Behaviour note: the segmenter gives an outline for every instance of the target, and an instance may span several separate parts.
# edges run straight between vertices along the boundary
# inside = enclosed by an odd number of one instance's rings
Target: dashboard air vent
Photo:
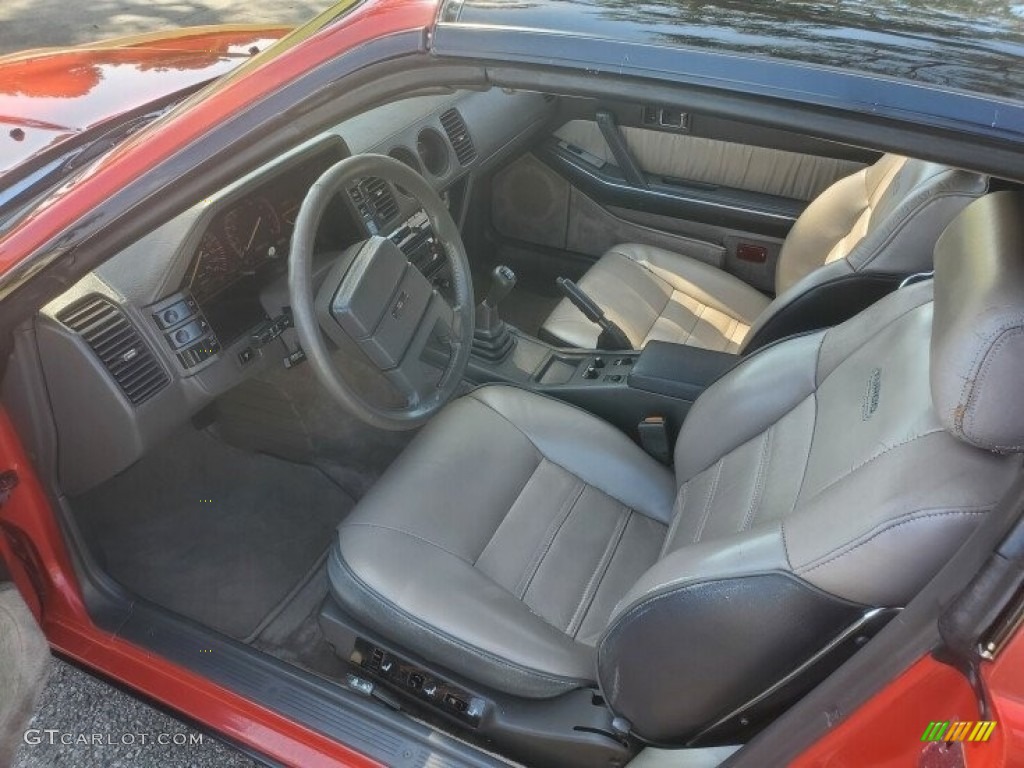
[[[445,131],[459,160],[460,164],[464,166],[470,163],[477,155],[473,141],[462,117],[457,109],[453,108],[441,115],[440,120]]]
[[[118,307],[108,300],[99,296],[90,296],[61,311],[57,317],[63,324],[83,338],[111,374],[129,400],[137,405],[145,401],[169,383],[169,377],[155,358],[152,352],[133,325]]]
[[[384,181],[378,178],[368,178],[365,187],[368,197],[377,213],[380,223],[390,222],[398,213],[398,206],[390,189]]]

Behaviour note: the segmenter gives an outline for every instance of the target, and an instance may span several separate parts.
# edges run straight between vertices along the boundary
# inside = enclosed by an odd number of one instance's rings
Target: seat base
[[[499,747],[503,753],[532,766],[576,768],[625,765],[641,745],[612,727],[613,716],[596,689],[582,688],[550,699],[523,699],[488,689],[428,663],[405,649],[400,649],[374,633],[345,612],[331,596],[327,596],[318,618],[323,634],[337,655],[351,665],[350,687],[394,705],[398,703],[427,717],[439,719],[457,728],[460,736]]]

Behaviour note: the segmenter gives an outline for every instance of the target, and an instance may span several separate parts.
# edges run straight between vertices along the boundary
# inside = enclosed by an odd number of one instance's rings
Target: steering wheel
[[[474,303],[470,268],[458,228],[432,186],[414,170],[393,158],[376,154],[361,154],[342,160],[319,177],[303,200],[292,235],[288,280],[293,323],[304,352],[319,380],[338,404],[368,424],[388,430],[409,430],[423,424],[453,396],[468,364],[474,329]],[[331,266],[322,282],[317,286],[313,267],[315,238],[321,222],[335,197],[364,177],[376,177],[400,186],[418,201],[426,215],[450,267],[455,302],[453,307],[389,238],[375,235],[346,249]],[[405,400],[404,406],[388,408],[370,402],[345,379],[338,363],[361,353],[390,381]],[[443,370],[421,359],[428,347],[451,349]],[[333,355],[328,339],[343,351],[341,356]]]

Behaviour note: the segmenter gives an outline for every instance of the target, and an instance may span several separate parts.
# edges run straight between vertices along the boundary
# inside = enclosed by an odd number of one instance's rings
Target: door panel
[[[596,258],[618,243],[635,242],[667,248],[720,267],[767,294],[774,291],[776,268],[783,240],[808,203],[837,181],[876,161],[877,153],[794,133],[652,105],[604,103],[586,99],[562,99],[557,129],[540,141],[531,155],[519,159],[494,176],[491,215],[494,231],[507,242],[540,246],[570,259]]]
[[[860,162],[751,145],[746,145],[683,133],[624,126],[620,128],[627,147],[642,171],[655,175],[808,202],[816,197],[834,182],[861,169],[864,165]],[[585,120],[571,120],[556,131],[555,136],[607,162],[614,162],[614,158],[596,122]]]
[[[533,154],[527,154],[497,173],[493,183],[491,202],[491,217],[494,228],[503,238],[590,257],[594,261],[611,247],[622,242],[637,242],[673,250],[719,267],[725,266],[725,249],[711,238],[690,236],[670,225],[674,219],[645,222],[632,217],[630,209],[619,209],[623,216],[596,202]]]

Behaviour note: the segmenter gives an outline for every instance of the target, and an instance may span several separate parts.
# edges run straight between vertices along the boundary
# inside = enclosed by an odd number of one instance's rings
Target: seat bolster
[[[935,279],[935,315],[931,344],[932,361],[931,390],[937,412],[945,428],[956,437],[979,448],[1003,452],[1024,450],[1024,410],[1017,405],[1024,368],[1024,194],[1002,191],[975,202],[944,232],[935,249],[936,270],[942,272],[942,280]]]
[[[616,605],[609,620],[609,628],[632,608],[657,593],[683,586],[696,580],[728,578],[755,573],[765,573],[790,568],[783,540],[781,524],[773,522],[724,539],[714,539],[675,549],[650,567],[635,583]]]
[[[871,271],[906,274],[931,270],[936,241],[953,219],[971,202],[985,194],[988,186],[988,177],[936,164],[912,159],[907,161],[872,205],[870,224],[863,236],[845,256],[855,271]]]
[[[777,296],[755,320],[747,334],[741,347],[741,354],[749,349],[751,343],[766,326],[784,311],[792,306],[793,302],[829,282],[852,275],[854,271],[847,260],[841,259],[827,264],[807,274]]]
[[[634,731],[644,738],[668,744],[684,742],[739,705],[752,699],[811,657],[825,643],[863,615],[865,607],[822,592],[789,572],[780,526],[775,523],[730,537],[679,549],[652,566],[620,604],[598,646],[598,680],[612,711],[630,721]]]
[[[784,243],[780,255],[776,275],[776,295],[781,296],[799,281],[823,265],[827,257],[839,241],[849,233],[857,220],[869,206],[868,190],[866,180],[868,169],[864,169],[836,182],[807,206],[792,228]]]
[[[545,396],[509,386],[483,386],[468,395],[499,414],[529,439],[541,454],[595,488],[620,501],[632,509],[664,524],[670,522],[675,492],[675,485],[670,471],[643,451],[624,434],[606,422],[582,410]]]
[[[821,331],[762,348],[746,358],[702,393],[688,414],[676,443],[675,466],[677,483],[682,484],[708,467],[723,456],[765,430],[794,408],[814,391],[817,353],[826,332]]]

